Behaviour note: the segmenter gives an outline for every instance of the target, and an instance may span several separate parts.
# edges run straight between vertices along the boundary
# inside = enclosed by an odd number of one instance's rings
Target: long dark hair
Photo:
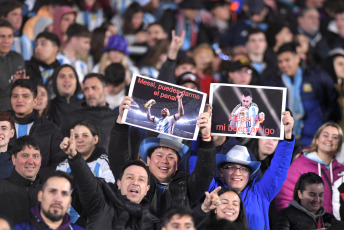
[[[137,32],[143,29],[144,24],[143,22],[140,28],[136,30],[134,28],[133,29],[131,24],[132,22],[132,18],[135,13],[144,12],[142,7],[141,7],[139,3],[135,2],[131,3],[123,15],[123,24],[122,28],[123,32],[123,35],[136,33]]]
[[[159,61],[161,55],[163,54],[167,54],[169,46],[169,41],[165,40],[158,40],[155,46],[151,48],[152,49],[148,52],[147,56],[143,62],[142,61],[142,66],[152,66],[155,68],[157,68],[157,66],[156,66]]]
[[[263,160],[260,159],[259,154],[259,139],[255,138],[252,138],[246,145],[246,147],[252,150],[252,152],[256,158],[257,160],[261,162],[261,164],[260,168],[263,174],[264,174],[267,169],[269,168],[273,157],[275,153],[275,151],[270,155],[269,155]]]
[[[49,93],[47,87],[41,83],[38,83],[37,86],[37,94],[39,94],[38,91],[38,87],[42,87],[47,93],[48,102],[46,107],[43,111],[41,115],[41,117],[46,118],[48,117],[49,113],[49,112],[51,101]]]
[[[107,29],[108,28],[104,27],[100,26],[102,27],[95,28],[92,33],[91,38],[91,46],[90,53],[93,58],[93,63],[95,64],[99,62],[103,53],[104,43],[105,36]]]
[[[308,172],[310,173],[305,173],[301,175],[296,183],[293,193],[293,199],[299,203],[300,205],[301,203],[301,201],[298,195],[298,191],[300,191],[302,193],[306,188],[306,186],[313,184],[320,184],[324,185],[324,183],[321,177],[313,172]]]
[[[243,202],[240,196],[236,191],[231,188],[221,188],[218,193],[218,196],[228,192],[233,192],[239,197],[240,201],[240,212],[237,219],[233,222],[232,221],[232,225],[236,227],[237,229],[248,230],[249,230],[249,228],[247,222],[246,215]],[[208,229],[207,226],[210,225],[214,225],[214,222],[218,222],[220,220],[217,220],[216,216],[215,209],[211,211],[210,214],[205,221],[205,224],[202,226],[206,227],[201,229]]]

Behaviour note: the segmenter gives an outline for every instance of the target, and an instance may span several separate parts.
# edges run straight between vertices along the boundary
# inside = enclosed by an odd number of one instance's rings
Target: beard
[[[42,209],[42,212],[46,218],[47,218],[53,222],[56,222],[61,220],[64,216],[64,214],[62,215],[63,214],[58,215],[56,210],[55,212],[54,210],[54,213],[50,212],[49,210],[47,211]]]

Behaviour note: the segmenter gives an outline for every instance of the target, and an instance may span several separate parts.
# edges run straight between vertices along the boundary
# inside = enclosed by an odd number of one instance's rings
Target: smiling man
[[[30,216],[30,208],[34,207],[37,203],[37,194],[40,188],[39,176],[37,174],[41,165],[41,156],[39,144],[35,139],[29,136],[23,136],[15,141],[14,146],[14,152],[12,156],[12,160],[14,167],[12,174],[6,179],[0,179],[0,208],[0,215],[6,217],[15,224],[17,224],[29,220]]]
[[[11,95],[10,100],[13,111],[12,111],[15,122],[15,127],[16,133],[15,138],[18,138],[27,135],[34,137],[39,142],[42,155],[42,166],[40,171],[40,175],[43,175],[50,170],[55,169],[57,165],[65,159],[65,155],[59,148],[59,144],[63,138],[57,125],[52,122],[40,117],[38,111],[33,109],[37,102],[37,87],[31,80],[25,79],[20,79],[12,84],[10,95]]]
[[[191,175],[182,171],[178,170],[178,164],[183,157],[187,152],[189,147],[180,142],[183,140],[162,134],[157,137],[153,137],[145,138],[141,143],[139,149],[140,158],[147,164],[151,175],[151,187],[146,196],[150,203],[150,209],[152,213],[160,217],[169,208],[174,205],[182,205],[190,207],[195,204],[197,204],[207,189],[215,172],[215,148],[210,133],[211,122],[210,119],[210,112],[204,112],[199,115],[196,125],[200,128],[201,139],[197,153],[198,157],[196,167]],[[118,169],[133,157],[128,154],[128,148],[133,148],[128,141],[128,125],[121,123],[124,109],[130,109],[133,98],[126,96],[122,102],[119,109],[119,115],[111,132],[111,139],[109,147],[109,158],[111,167],[117,179],[119,174]]]
[[[72,185],[72,181],[71,177],[67,174],[63,172],[59,171],[53,171],[47,178],[45,182],[43,183],[42,188],[38,193],[38,200],[40,203],[31,209],[32,216],[30,221],[19,224],[14,227],[18,230],[23,229],[30,229],[34,230],[39,229],[48,229],[70,230],[70,229],[79,230],[84,229],[70,223],[70,219],[67,212],[70,207],[72,199],[71,195]]]
[[[260,166],[260,162],[252,161],[246,147],[242,146],[236,145],[225,154],[216,154],[216,162],[220,177],[215,179],[208,190],[212,191],[219,186],[232,188],[238,192],[242,198],[247,216],[248,224],[251,230],[265,229],[269,229],[269,221],[268,214],[270,203],[278,193],[286,178],[292,155],[295,141],[292,135],[292,129],[294,121],[289,112],[283,112],[282,122],[285,130],[284,136],[285,140],[279,142],[270,166],[266,171],[263,177],[258,182],[258,178],[255,174]]]
[[[87,229],[155,229],[160,220],[152,215],[149,210],[149,206],[147,202],[144,198],[150,187],[149,172],[145,165],[142,161],[135,161],[127,162],[121,169],[117,182],[117,186],[114,184],[108,184],[103,181],[97,180],[87,165],[81,154],[77,152],[74,130],[70,130],[70,138],[66,137],[61,143],[60,147],[68,156],[68,161],[78,189],[79,200],[87,216]]]

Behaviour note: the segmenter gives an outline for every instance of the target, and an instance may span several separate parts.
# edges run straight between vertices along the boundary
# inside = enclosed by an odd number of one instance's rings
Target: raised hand
[[[20,79],[28,79],[31,77],[27,76],[26,75],[26,70],[24,69],[22,70],[20,70],[16,72],[16,73],[12,75],[12,79],[13,83],[17,80]]]
[[[123,100],[119,107],[119,114],[116,121],[118,124],[122,124],[122,120],[123,114],[125,109],[130,109],[132,101],[133,103],[134,101],[131,97],[127,96],[126,95]]]
[[[171,42],[169,48],[168,54],[168,58],[172,60],[175,60],[177,57],[178,52],[182,45],[184,41],[185,33],[185,31],[184,30],[180,36],[178,36],[176,35],[174,30],[172,30],[172,35]]]
[[[211,118],[210,120],[211,109],[210,109],[206,112],[202,113],[198,116],[196,125],[200,128],[200,132],[204,141],[211,141]],[[205,138],[206,137],[208,138]]]
[[[284,126],[285,138],[286,139],[291,139],[292,137],[292,130],[294,123],[294,119],[291,115],[289,111],[286,111],[281,114],[283,115],[282,122]]]
[[[221,188],[220,186],[216,188],[216,189],[209,193],[210,192],[205,192],[205,196],[206,196],[204,201],[201,206],[202,211],[207,212],[208,212],[214,209],[219,205],[221,204],[220,197],[219,199],[218,192]]]
[[[60,145],[60,148],[67,154],[69,158],[73,158],[77,153],[76,147],[75,140],[74,130],[72,128],[70,131],[70,136],[69,138],[67,137],[64,138]]]

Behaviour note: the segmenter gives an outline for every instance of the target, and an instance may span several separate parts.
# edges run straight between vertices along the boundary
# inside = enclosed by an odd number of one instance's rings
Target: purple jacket
[[[326,173],[328,179],[331,180],[331,174],[330,169],[328,169],[322,164],[307,158],[303,155],[302,155],[294,161],[291,165],[289,169],[287,174],[287,178],[284,183],[280,191],[276,197],[275,202],[276,207],[279,211],[287,207],[288,207],[289,203],[293,200],[293,193],[295,185],[299,177],[303,174],[309,172],[313,172],[319,175],[318,163],[320,166],[322,171]],[[331,189],[332,185],[330,185],[322,172],[321,171],[321,176],[325,184],[324,187],[324,199],[323,206],[327,213],[333,213],[332,202],[332,198]],[[336,159],[333,159],[332,164],[332,173],[333,177],[332,184],[341,176],[337,175],[344,170],[344,165],[340,164]]]

